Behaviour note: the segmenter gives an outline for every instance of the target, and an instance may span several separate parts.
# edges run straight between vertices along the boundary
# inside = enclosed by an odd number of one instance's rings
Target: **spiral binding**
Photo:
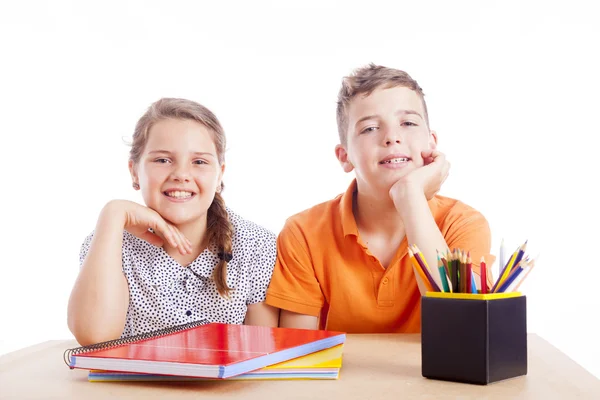
[[[73,369],[70,364],[71,356],[90,352],[96,350],[112,348],[131,343],[147,339],[155,338],[175,333],[211,323],[209,321],[204,319],[196,321],[145,333],[140,334],[103,342],[91,345],[68,349],[64,352],[63,357],[66,365]]]

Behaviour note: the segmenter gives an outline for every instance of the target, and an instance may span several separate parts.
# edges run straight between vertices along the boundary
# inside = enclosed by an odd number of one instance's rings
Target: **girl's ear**
[[[354,168],[353,164],[349,160],[347,151],[346,151],[345,147],[340,144],[338,144],[335,148],[335,154],[343,169],[345,173],[351,172]]]
[[[129,160],[128,165],[130,173],[132,180],[132,184],[135,190],[139,189],[139,181],[136,169],[134,164],[133,161]]]
[[[222,164],[220,167],[220,172],[217,183],[217,193],[220,193],[222,188],[223,177],[225,169],[225,164]]]

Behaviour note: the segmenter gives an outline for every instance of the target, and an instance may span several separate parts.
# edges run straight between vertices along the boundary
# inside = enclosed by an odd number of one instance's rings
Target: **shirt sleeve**
[[[324,297],[314,269],[313,262],[310,255],[306,241],[300,230],[292,221],[288,220],[277,239],[277,259],[270,285],[267,291],[266,302],[272,306],[305,315],[319,316],[324,303]]]
[[[82,244],[80,249],[79,260],[79,267],[81,268],[85,259],[86,258],[90,248],[92,239],[93,237],[93,232],[87,236]]]
[[[467,206],[462,203],[462,207],[457,207],[449,213],[446,219],[447,228],[444,236],[447,244],[450,250],[455,248],[470,252],[472,263],[472,268],[475,273],[480,275],[480,262],[483,255],[488,268],[492,265],[496,257],[490,253],[491,249],[491,231],[487,220],[480,212]],[[487,278],[488,286],[493,285],[492,277],[488,273]]]
[[[252,258],[251,275],[251,286],[249,295],[247,299],[247,305],[265,301],[267,287],[268,287],[273,271],[276,259],[276,236],[271,232],[265,230],[266,234],[266,238],[260,241],[260,243],[256,248]]]

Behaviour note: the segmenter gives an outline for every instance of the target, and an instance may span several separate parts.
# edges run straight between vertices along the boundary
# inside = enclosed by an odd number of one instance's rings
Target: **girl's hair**
[[[133,135],[129,159],[135,164],[139,162],[147,142],[150,129],[156,123],[165,119],[176,119],[193,120],[203,125],[211,132],[216,149],[219,164],[223,166],[226,143],[226,139],[224,131],[216,116],[207,108],[190,100],[174,98],[162,98],[151,105],[143,116],[138,121]],[[209,242],[217,247],[219,255],[219,262],[214,271],[213,277],[220,295],[228,298],[231,289],[227,285],[226,281],[228,256],[232,254],[232,245],[233,227],[230,223],[224,200],[219,193],[215,193],[215,197],[207,212],[207,230]],[[220,190],[224,188],[223,182]]]

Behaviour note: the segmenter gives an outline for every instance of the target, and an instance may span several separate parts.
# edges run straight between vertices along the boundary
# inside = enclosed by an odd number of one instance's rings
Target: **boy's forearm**
[[[439,274],[437,271],[437,250],[444,251],[447,249],[447,244],[434,219],[425,196],[422,191],[408,189],[398,198],[401,200],[397,207],[404,224],[407,240],[409,245],[416,244],[424,256],[430,269],[432,276],[440,288],[441,282]]]
[[[80,344],[84,345],[96,342],[118,338],[122,333],[129,301],[129,293],[126,279],[122,271],[122,249],[123,223],[113,215],[107,215],[107,210],[103,210],[98,222],[90,248],[70,296],[68,307],[68,325]]]
[[[318,318],[314,316],[307,315],[301,314],[286,310],[281,309],[280,313],[279,326],[285,328],[308,329],[314,330],[318,329]]]

